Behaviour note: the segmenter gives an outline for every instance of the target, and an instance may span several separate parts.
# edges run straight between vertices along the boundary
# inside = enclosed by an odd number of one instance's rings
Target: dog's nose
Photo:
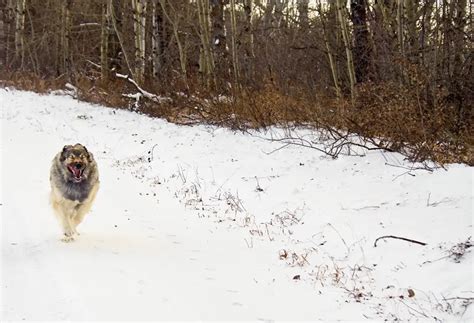
[[[75,168],[79,170],[80,168],[81,170],[83,166],[82,163],[76,163],[75,166]]]

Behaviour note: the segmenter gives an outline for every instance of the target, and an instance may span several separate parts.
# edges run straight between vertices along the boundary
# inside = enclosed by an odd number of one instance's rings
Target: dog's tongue
[[[69,169],[73,174],[75,178],[80,178],[81,176],[81,170],[71,166],[68,167]]]

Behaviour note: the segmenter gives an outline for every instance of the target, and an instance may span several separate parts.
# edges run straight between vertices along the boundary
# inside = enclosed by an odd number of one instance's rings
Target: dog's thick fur
[[[57,154],[53,160],[50,175],[51,190],[50,201],[53,209],[59,220],[63,230],[64,235],[62,241],[67,242],[73,241],[78,233],[76,228],[80,224],[91,207],[99,187],[99,179],[98,168],[93,156],[84,146],[80,144],[74,145],[67,145]]]

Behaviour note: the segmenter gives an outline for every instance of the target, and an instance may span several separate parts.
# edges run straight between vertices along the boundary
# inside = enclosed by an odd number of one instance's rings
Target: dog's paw
[[[64,235],[64,237],[60,240],[65,243],[69,243],[74,241],[74,237],[71,235]]]

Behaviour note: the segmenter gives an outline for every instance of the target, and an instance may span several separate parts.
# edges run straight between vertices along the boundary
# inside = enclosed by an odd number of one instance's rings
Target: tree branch
[[[374,247],[377,247],[377,244],[378,240],[383,239],[389,238],[402,240],[413,243],[422,245],[424,246],[428,244],[426,243],[415,240],[402,237],[395,236],[391,235],[386,235],[388,236],[382,236],[376,239],[374,243]]]

